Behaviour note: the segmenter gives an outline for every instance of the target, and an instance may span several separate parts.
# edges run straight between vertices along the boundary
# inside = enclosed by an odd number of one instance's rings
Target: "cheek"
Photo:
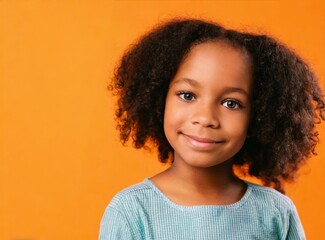
[[[188,114],[184,110],[184,109],[179,106],[180,103],[176,101],[167,101],[166,104],[165,108],[164,123],[164,132],[167,139],[169,143],[173,146],[173,144],[177,137],[178,133],[178,131],[182,129],[184,126]]]
[[[184,120],[184,117],[185,119],[187,115],[186,113],[186,109],[177,99],[170,97],[166,102],[164,120],[164,122],[170,124],[175,124]]]
[[[184,121],[183,118],[184,118],[182,113],[180,111],[176,111],[172,109],[166,109],[164,119],[164,125],[165,135],[172,132],[176,132],[180,127]],[[166,132],[167,130],[167,134]]]
[[[175,120],[174,115],[178,113],[177,112],[173,106],[172,102],[167,100],[165,108],[164,119],[164,127],[165,135],[168,136],[170,134],[171,130],[172,129],[173,129],[175,124]]]
[[[224,129],[227,129],[228,134],[234,136],[232,137],[241,138],[246,138],[247,133],[249,124],[249,119],[246,117],[242,118],[239,118],[227,119],[227,121],[224,121],[223,124]]]

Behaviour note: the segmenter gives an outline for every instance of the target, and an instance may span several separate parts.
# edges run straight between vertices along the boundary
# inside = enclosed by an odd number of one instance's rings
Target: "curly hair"
[[[325,105],[322,92],[315,76],[306,63],[295,53],[285,46],[269,36],[241,32],[224,28],[220,25],[212,22],[195,19],[174,19],[157,27],[142,37],[126,51],[116,69],[110,88],[118,98],[116,114],[121,141],[123,145],[131,139],[135,148],[139,148],[152,146],[158,150],[160,161],[164,163],[173,161],[173,149],[165,137],[163,125],[165,102],[170,83],[177,71],[179,66],[194,45],[210,41],[222,40],[241,50],[251,58],[253,65],[253,88],[252,105],[253,109],[248,132],[249,136],[241,149],[234,158],[234,165],[240,168],[244,172],[261,180],[264,185],[272,187],[284,193],[283,183],[293,181],[299,168],[315,151],[315,147],[318,142],[318,133],[314,125],[325,119],[324,109]]]

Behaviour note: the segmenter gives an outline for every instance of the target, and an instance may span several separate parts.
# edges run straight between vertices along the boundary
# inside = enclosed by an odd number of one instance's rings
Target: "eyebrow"
[[[225,87],[224,89],[224,93],[231,93],[235,92],[240,93],[246,95],[247,98],[249,98],[249,95],[247,91],[241,88],[233,87]]]
[[[192,79],[186,78],[181,78],[177,80],[172,83],[173,84],[182,83],[180,82],[185,82],[192,86],[196,86],[200,85],[197,81]]]
[[[225,87],[223,90],[223,91],[225,94],[230,93],[237,92],[247,96],[249,99],[249,95],[247,91],[242,88],[234,87]],[[194,87],[196,87],[200,86],[200,83],[195,80],[187,78],[182,78],[173,82],[173,84],[182,83],[180,82],[185,82]]]

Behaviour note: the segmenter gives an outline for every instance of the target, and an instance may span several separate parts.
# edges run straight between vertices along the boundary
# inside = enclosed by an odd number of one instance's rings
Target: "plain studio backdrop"
[[[313,68],[324,87],[325,79],[325,1],[296,0],[292,1],[268,0],[221,0],[201,1],[165,0],[161,1],[119,0],[0,0],[0,240],[18,240],[97,239],[100,221],[105,208],[115,193],[125,187],[138,182],[166,168],[157,161],[157,154],[122,146],[119,142],[114,120],[114,99],[106,89],[114,67],[124,50],[141,35],[158,22],[175,16],[208,18],[232,28],[270,34],[296,50]],[[312,158],[302,170],[296,184],[287,186],[287,193],[295,203],[309,240],[325,239],[325,192],[323,188],[325,181],[325,125],[319,126],[321,142],[317,149],[318,155]]]

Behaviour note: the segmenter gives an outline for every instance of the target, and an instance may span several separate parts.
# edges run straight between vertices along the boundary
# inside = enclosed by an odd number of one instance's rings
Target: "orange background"
[[[114,100],[105,89],[113,68],[125,48],[158,21],[175,16],[186,16],[203,17],[217,21],[229,27],[269,33],[291,46],[302,56],[309,61],[324,85],[325,73],[325,1],[277,1],[273,0],[257,1],[252,0],[178,1],[166,0],[162,1],[92,0],[49,1],[23,0],[0,0],[0,240],[97,239],[100,220],[107,204],[116,192],[164,169],[155,159],[155,154],[123,147],[119,142],[113,119]],[[325,239],[325,192],[323,188],[325,181],[325,150],[325,123],[320,127],[322,143],[318,147],[319,156],[313,158],[302,170],[297,183],[288,187],[288,194],[295,203],[309,239]]]

